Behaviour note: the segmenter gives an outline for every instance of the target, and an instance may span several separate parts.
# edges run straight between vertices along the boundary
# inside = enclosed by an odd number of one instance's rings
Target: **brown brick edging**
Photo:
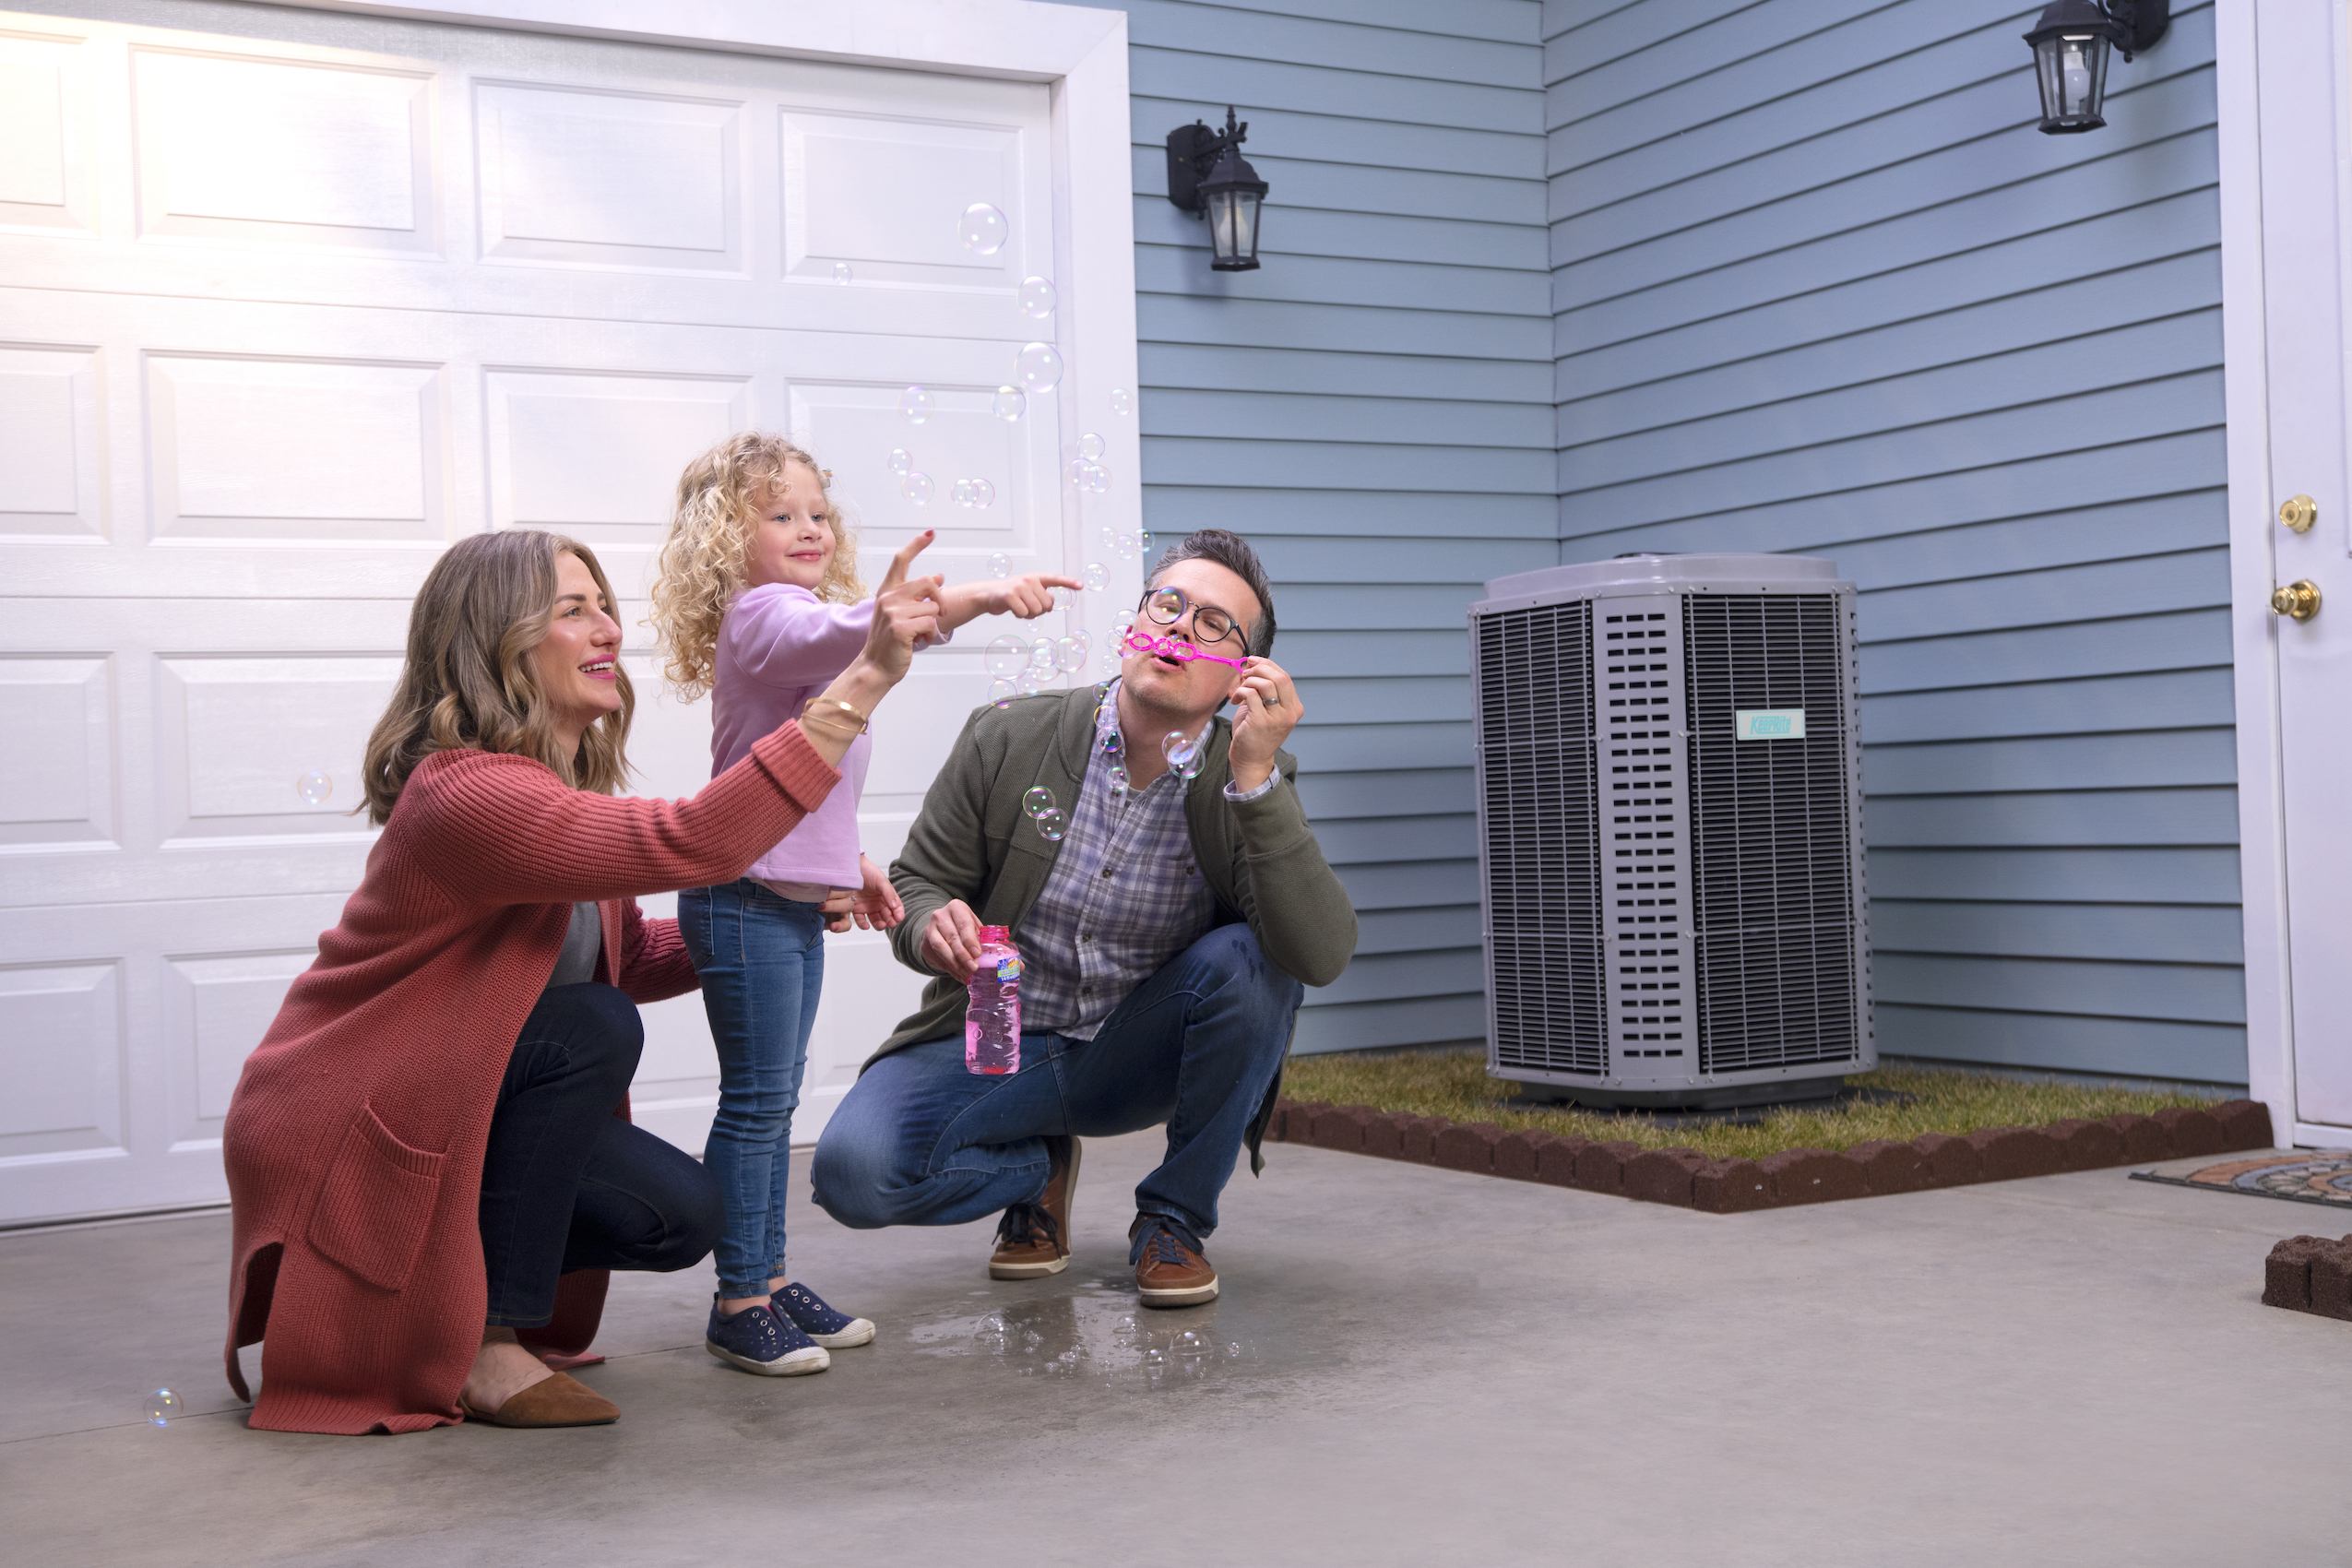
[[[1905,1145],[1877,1139],[1836,1153],[1814,1149],[1787,1150],[1758,1160],[1716,1160],[1688,1147],[1645,1151],[1627,1140],[1598,1142],[1545,1132],[1378,1111],[1372,1108],[1283,1099],[1277,1103],[1265,1138],[1624,1196],[1715,1213],[1733,1213],[2274,1146],[2269,1113],[2260,1102],[2233,1100],[2204,1108],[2168,1108],[2151,1116],[2123,1113],[2097,1122],[2067,1120],[2038,1127],[2000,1127],[1960,1136],[1929,1133]]]
[[[2352,1235],[2338,1241],[2300,1234],[2275,1243],[2265,1261],[2263,1304],[2345,1320],[2352,1320]]]

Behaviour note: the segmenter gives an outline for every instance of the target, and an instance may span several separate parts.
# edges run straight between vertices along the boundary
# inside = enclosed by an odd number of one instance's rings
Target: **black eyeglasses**
[[[1207,647],[1229,640],[1239,649],[1246,654],[1246,642],[1238,624],[1227,612],[1210,606],[1194,606],[1181,588],[1164,587],[1148,591],[1143,604],[1144,612],[1157,624],[1172,628],[1182,621],[1188,610],[1192,611],[1194,640],[1199,646]]]

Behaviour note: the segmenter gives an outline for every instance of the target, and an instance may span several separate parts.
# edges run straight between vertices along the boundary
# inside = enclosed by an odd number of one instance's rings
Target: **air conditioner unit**
[[[1853,588],[1828,560],[1768,554],[1645,554],[1499,577],[1470,611],[1491,1076],[1521,1082],[1521,1093],[1594,1105],[1711,1108],[1829,1096],[1848,1074],[1875,1067],[1864,889]]]

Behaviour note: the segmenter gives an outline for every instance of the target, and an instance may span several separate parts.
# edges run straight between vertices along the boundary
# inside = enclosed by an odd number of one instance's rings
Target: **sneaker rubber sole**
[[[837,1333],[830,1334],[809,1333],[808,1336],[815,1345],[829,1349],[844,1348],[865,1345],[873,1339],[876,1332],[875,1325],[868,1320],[858,1317]]]
[[[777,1376],[803,1375],[824,1372],[830,1367],[830,1355],[825,1348],[816,1346],[792,1350],[772,1361],[762,1362],[729,1350],[707,1339],[705,1348],[713,1356],[738,1369],[759,1375]]]
[[[1189,1307],[1204,1304],[1216,1299],[1219,1289],[1218,1280],[1213,1277],[1205,1285],[1179,1289],[1153,1289],[1138,1286],[1139,1303],[1146,1308],[1163,1309]]]

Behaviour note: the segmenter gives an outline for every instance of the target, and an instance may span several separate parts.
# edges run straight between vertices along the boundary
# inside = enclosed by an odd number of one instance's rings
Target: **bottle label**
[[[1016,955],[1004,957],[996,962],[995,978],[1001,982],[1018,981],[1023,972],[1023,962]]]

